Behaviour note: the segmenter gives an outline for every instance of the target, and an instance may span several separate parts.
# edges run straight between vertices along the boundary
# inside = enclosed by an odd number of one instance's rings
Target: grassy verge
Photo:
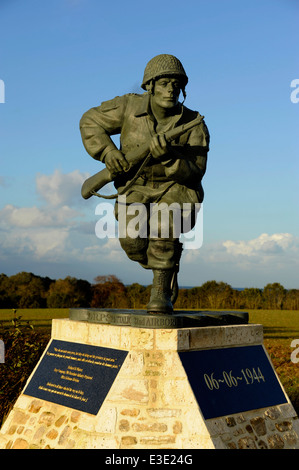
[[[5,363],[0,364],[0,426],[10,411],[25,385],[27,380],[45,349],[50,337],[50,328],[39,328],[38,331],[27,325],[22,325],[18,319],[14,320],[9,328],[0,328],[0,338],[4,342],[5,348]]]
[[[69,315],[69,308],[48,308],[46,309],[16,309],[18,310],[10,309],[0,309],[0,326],[4,327],[10,327],[12,320],[16,317],[18,317],[21,324],[24,325],[29,324],[37,328],[44,327],[51,327],[52,319],[57,318],[67,318]]]

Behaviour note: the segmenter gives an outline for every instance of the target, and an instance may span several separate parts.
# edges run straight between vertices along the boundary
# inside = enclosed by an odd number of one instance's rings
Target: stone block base
[[[0,447],[8,449],[25,449],[29,448],[58,449],[192,449],[299,448],[299,422],[293,407],[288,399],[282,404],[209,419],[205,419],[191,387],[188,377],[178,354],[184,351],[197,351],[221,348],[229,348],[264,344],[262,325],[239,325],[198,328],[166,329],[147,329],[66,320],[53,320],[52,339],[129,351],[97,415],[90,414],[27,395],[21,394],[0,431]]]

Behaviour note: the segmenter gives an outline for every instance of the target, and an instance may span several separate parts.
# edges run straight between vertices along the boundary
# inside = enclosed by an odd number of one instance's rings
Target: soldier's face
[[[152,98],[154,100],[155,104],[164,108],[172,108],[178,104],[179,97],[181,89],[181,85],[180,81],[176,78],[171,78],[165,77],[159,79],[155,82],[154,91]]]

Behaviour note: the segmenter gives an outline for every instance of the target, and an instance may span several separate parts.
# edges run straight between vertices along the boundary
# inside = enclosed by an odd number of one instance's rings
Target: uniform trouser
[[[191,230],[195,225],[199,199],[198,192],[176,183],[167,182],[159,184],[158,188],[152,187],[151,183],[142,186],[137,184],[131,187],[125,195],[118,198],[115,205],[115,216],[119,223],[120,243],[129,258],[134,261],[138,262],[146,269],[172,270],[177,268],[181,253],[181,245],[179,241],[180,234]]]

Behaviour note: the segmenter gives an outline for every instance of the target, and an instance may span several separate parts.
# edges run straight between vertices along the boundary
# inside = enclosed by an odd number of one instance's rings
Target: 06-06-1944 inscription
[[[260,381],[265,382],[265,378],[258,366],[257,369],[253,368],[251,369],[247,368],[245,369],[241,369],[240,374],[234,376],[231,369],[228,373],[227,371],[222,371],[222,377],[218,378],[214,378],[214,371],[209,375],[204,373],[204,379],[207,386],[210,390],[219,389],[223,385],[229,387],[229,388],[234,387],[238,387],[239,383],[241,382],[247,385],[252,385],[256,380],[259,384]]]

